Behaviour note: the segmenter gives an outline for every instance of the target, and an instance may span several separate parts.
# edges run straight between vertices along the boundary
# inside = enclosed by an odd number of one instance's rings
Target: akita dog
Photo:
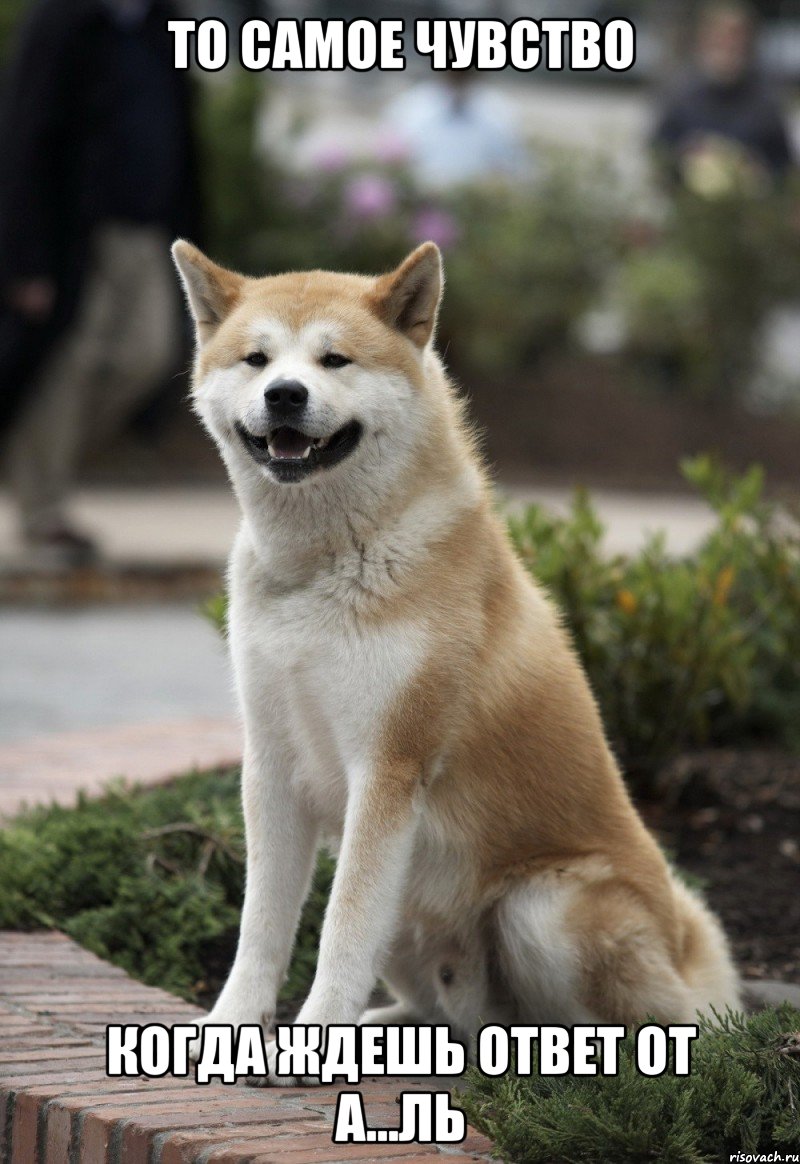
[[[469,1040],[482,1023],[633,1023],[652,1014],[660,1023],[691,1022],[697,1011],[739,1005],[738,983],[721,927],[699,899],[677,880],[631,803],[583,671],[552,604],[516,558],[493,502],[470,427],[432,344],[442,283],[440,254],[432,242],[418,247],[394,272],[374,278],[314,271],[252,280],[221,268],[181,240],[173,249],[197,328],[194,405],[221,451],[241,507],[242,521],[230,563],[230,644],[244,721],[243,797],[247,853],[246,889],[236,961],[208,1021],[233,1025],[271,1022],[321,839],[338,851],[338,865],[324,924],[315,979],[298,1024],[445,1023]],[[379,976],[398,999],[388,1008],[363,1013]]]

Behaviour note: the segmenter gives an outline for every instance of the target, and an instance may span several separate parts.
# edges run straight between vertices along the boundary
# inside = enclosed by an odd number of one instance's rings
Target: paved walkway
[[[226,558],[239,521],[236,503],[230,490],[199,488],[111,489],[85,491],[77,494],[72,507],[76,521],[99,539],[110,560],[120,564],[143,563],[158,565],[220,564]],[[7,494],[0,493],[0,566],[17,566],[20,560],[16,542],[14,513]]]
[[[0,747],[6,743],[63,732],[116,726],[121,723],[150,724],[199,717],[223,718],[233,715],[234,707],[226,644],[194,605],[146,605],[56,609],[0,608]]]
[[[119,775],[146,783],[196,767],[211,767],[237,759],[240,735],[234,723],[230,678],[225,649],[216,632],[198,614],[196,604],[91,605],[92,593],[79,579],[56,609],[31,604],[54,596],[46,590],[27,592],[27,606],[13,602],[0,610],[0,813],[9,816],[23,802],[72,802],[79,787],[97,791],[103,781]],[[113,568],[155,567],[169,574],[186,567],[207,568],[196,595],[212,593],[219,581],[214,571],[224,562],[238,522],[236,504],[228,489],[87,491],[76,499],[76,517],[102,540]],[[616,552],[635,549],[648,531],[665,527],[672,551],[685,552],[703,535],[711,521],[707,508],[692,499],[599,492],[594,496],[609,529],[608,548]],[[507,493],[512,506],[533,499],[562,512],[570,497],[566,490],[514,488]],[[7,499],[0,498],[0,567],[20,562],[14,546],[12,513]]]
[[[189,1078],[110,1078],[106,1075],[105,1032],[106,1024],[192,1023],[202,1012],[162,991],[136,982],[59,934],[0,934],[0,1159],[8,1164],[240,1164],[322,1164],[377,1161],[390,1156],[404,1164],[429,1161],[441,1154],[436,1144],[333,1145],[331,1138],[332,1117],[341,1087],[260,1089],[211,1083],[200,1087]],[[361,1083],[368,1126],[398,1126],[397,1095],[402,1091],[442,1090],[427,1080],[376,1078]],[[463,1144],[448,1147],[447,1164],[467,1164],[490,1153],[490,1142],[471,1130]]]
[[[93,490],[76,495],[75,517],[100,540],[112,562],[184,565],[197,564],[221,564],[226,558],[238,524],[237,506],[229,489],[165,489],[150,490]],[[607,547],[614,552],[631,552],[640,546],[647,532],[665,529],[669,548],[677,555],[691,549],[708,529],[713,519],[707,506],[693,497],[597,490],[591,492],[601,517],[608,527]],[[568,489],[512,486],[499,491],[514,504],[536,500],[560,512],[568,504],[571,493]],[[13,513],[7,497],[0,492],[0,566],[11,566],[20,563],[15,543]]]
[[[195,768],[212,768],[233,763],[240,757],[241,733],[235,717],[226,647],[220,637],[194,607],[175,606],[114,608],[50,610],[7,608],[0,615],[0,818],[11,816],[23,804],[72,803],[80,789],[96,794],[110,779],[122,777],[131,782],[155,783]]]

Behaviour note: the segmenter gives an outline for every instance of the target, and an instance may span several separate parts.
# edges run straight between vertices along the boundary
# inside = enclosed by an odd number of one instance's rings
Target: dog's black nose
[[[295,380],[281,379],[273,382],[265,391],[265,401],[271,413],[282,417],[289,417],[297,414],[305,408],[308,400],[308,391],[303,384]]]

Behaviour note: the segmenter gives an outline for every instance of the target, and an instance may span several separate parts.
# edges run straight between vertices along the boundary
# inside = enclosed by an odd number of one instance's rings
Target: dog
[[[472,429],[433,345],[442,284],[441,254],[432,242],[421,245],[394,271],[375,278],[315,271],[252,279],[221,268],[184,240],[172,248],[196,327],[193,404],[220,450],[243,514],[229,571],[229,638],[245,733],[242,788],[247,854],[246,887],[238,948],[228,980],[207,1022],[269,1025],[291,956],[294,934],[322,839],[339,855],[313,985],[296,1021],[302,1025],[447,1023],[460,1038],[473,1039],[482,1023],[632,1024],[652,1015],[661,1024],[693,1022],[699,1010],[739,1008],[739,985],[722,928],[703,903],[678,880],[632,805],[580,663],[552,603],[517,560],[493,502]],[[397,999],[387,1008],[366,1010],[378,977]]]

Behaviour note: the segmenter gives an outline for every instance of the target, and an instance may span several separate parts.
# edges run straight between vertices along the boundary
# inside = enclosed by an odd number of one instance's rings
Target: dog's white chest
[[[353,780],[378,758],[387,721],[403,692],[424,664],[427,638],[423,627],[408,620],[366,625],[354,618],[351,610],[331,599],[330,593],[309,590],[257,603],[250,597],[247,617],[232,628],[235,660],[246,716],[260,715],[258,731],[282,738],[296,759],[295,775],[307,788],[327,826],[335,832],[341,828],[348,790]]]

